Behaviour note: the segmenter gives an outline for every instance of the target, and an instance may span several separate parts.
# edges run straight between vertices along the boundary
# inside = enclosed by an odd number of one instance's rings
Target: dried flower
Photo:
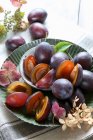
[[[15,32],[19,31],[23,31],[27,29],[28,27],[28,23],[23,20],[25,13],[20,10],[20,8],[18,8],[14,13],[12,16],[11,11],[6,11],[5,9],[4,15],[4,19],[1,21],[0,22],[1,22],[0,27],[0,40],[7,35],[7,34],[10,30],[13,31],[17,31]]]
[[[76,103],[78,100],[78,98],[76,97],[73,103],[73,105],[72,112],[68,114],[68,116],[64,118],[59,118],[59,123],[62,124],[62,130],[66,130],[67,127],[69,127],[73,129],[75,127],[79,127],[77,128],[81,129],[81,124],[86,124],[90,126],[93,125],[93,119],[92,115],[93,109],[92,107],[88,107],[85,103],[81,104],[80,104],[77,108]]]
[[[11,82],[19,80],[21,76],[19,72],[17,72],[17,69],[14,63],[10,61],[6,61],[3,65],[1,70],[0,71],[0,85],[2,86],[6,86],[10,84]]]
[[[4,12],[4,10],[2,6],[0,6],[0,13]]]
[[[22,5],[27,3],[27,1],[25,0],[10,0],[13,6],[17,7],[21,7]]]
[[[6,36],[7,32],[7,31],[4,25],[0,24],[0,40],[4,37]]]
[[[64,118],[66,116],[66,112],[64,108],[60,107],[58,103],[55,101],[52,106],[52,112],[55,118],[59,119],[60,118]]]

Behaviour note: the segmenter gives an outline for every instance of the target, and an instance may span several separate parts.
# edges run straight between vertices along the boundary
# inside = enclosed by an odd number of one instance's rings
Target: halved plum
[[[33,84],[34,84],[39,81],[42,77],[46,75],[46,74],[50,69],[49,65],[44,63],[39,63],[41,64],[36,65],[33,70],[31,74],[31,80]]]
[[[36,110],[39,105],[41,101],[44,97],[43,93],[41,91],[37,91],[39,92],[36,92],[30,96],[29,97],[26,102],[26,108],[27,114],[28,114],[32,115],[35,111],[36,113]]]
[[[6,98],[6,103],[5,101],[6,105],[7,105],[11,107],[16,108],[24,106],[28,97],[28,94],[23,92],[13,92],[13,93],[8,95]]]
[[[31,74],[32,70],[35,66],[37,62],[36,63],[36,59],[35,56],[31,55],[30,55],[26,57],[23,64],[24,68],[24,71],[27,77],[28,76],[30,78],[31,78]]]
[[[70,78],[70,74],[72,71],[74,67],[74,63],[70,60],[66,60],[62,62],[58,67],[56,73],[56,77],[57,79],[64,78],[69,79]]]
[[[51,106],[50,101],[48,96],[45,96],[41,101],[41,103],[39,107],[37,108],[36,112],[36,116],[35,116],[37,121],[40,122],[45,120],[49,114],[50,112]]]
[[[32,89],[31,86],[30,86],[27,84],[23,82],[17,81],[13,82],[7,87],[7,93],[10,94],[14,92],[24,92],[28,94],[29,95],[33,94],[32,93]]]
[[[77,86],[80,85],[81,82],[83,78],[83,69],[81,65],[79,64],[77,64],[72,71],[70,75],[70,79],[73,85]]]
[[[53,69],[51,69],[47,74],[36,83],[36,87],[40,88],[41,89],[47,89],[52,85],[54,80],[55,80],[55,70]]]

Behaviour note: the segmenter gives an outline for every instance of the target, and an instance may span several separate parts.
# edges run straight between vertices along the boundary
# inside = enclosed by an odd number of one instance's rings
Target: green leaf
[[[58,43],[57,43],[54,47],[55,52],[64,52],[73,44],[71,43],[66,41],[62,41]]]

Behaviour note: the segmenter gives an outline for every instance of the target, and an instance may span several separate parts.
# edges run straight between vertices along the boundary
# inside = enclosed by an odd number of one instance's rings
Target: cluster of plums
[[[50,100],[48,96],[44,96],[44,94],[40,91],[34,92],[32,95],[32,88],[28,85],[25,83],[18,81],[16,81],[12,83],[7,87],[7,94],[8,94],[6,98],[6,102],[5,100],[6,105],[10,108],[10,107],[14,109],[22,109],[22,108],[26,111],[26,115],[34,116],[35,119],[39,122],[44,121],[48,115],[50,111],[51,107]]]
[[[70,110],[71,110],[73,101],[75,97],[79,98],[77,105],[81,104],[79,103],[84,103],[85,101],[84,93],[88,91],[93,91],[93,74],[90,70],[92,65],[92,57],[89,53],[84,51],[77,54],[71,59],[66,53],[60,52],[55,53],[54,50],[53,46],[46,42],[41,42],[41,43],[37,45],[34,54],[28,55],[24,60],[23,64],[24,72],[26,76],[33,84],[38,89],[40,89],[36,92],[32,93],[32,87],[28,85],[19,81],[14,82],[9,85],[7,89],[7,93],[9,94],[6,98],[6,105],[13,108],[20,108],[22,107],[26,109],[26,114],[31,115],[29,116],[34,116],[35,120],[39,122],[46,120],[51,112],[51,108],[54,101],[56,101],[64,108],[65,108],[67,114]],[[50,92],[52,97],[51,100],[48,94],[48,90],[52,90]],[[47,95],[48,96],[44,95],[43,90],[47,89]]]
[[[51,90],[52,92],[53,97],[59,102],[61,102],[61,105],[65,108],[67,112],[71,109],[71,105],[76,96],[80,99],[79,100],[77,103],[77,105],[78,105],[85,102],[85,98],[83,92],[84,90],[84,93],[88,91],[93,91],[93,74],[90,70],[92,65],[92,57],[89,53],[84,51],[77,54],[71,59],[66,53],[60,52],[54,53],[54,51],[53,46],[46,42],[42,42],[37,46],[36,47],[34,55],[31,54],[24,59],[24,72],[25,74],[38,89],[42,90],[47,89],[47,90]]]
[[[31,36],[31,37],[33,40],[47,37],[48,35],[48,30],[43,23],[44,23],[47,17],[47,13],[44,9],[38,8],[37,8],[33,10],[28,14],[28,18],[29,24],[30,24],[29,29]],[[24,38],[20,36],[14,36],[6,40],[6,44],[5,42],[7,48],[9,51],[13,51],[20,46],[26,43]]]

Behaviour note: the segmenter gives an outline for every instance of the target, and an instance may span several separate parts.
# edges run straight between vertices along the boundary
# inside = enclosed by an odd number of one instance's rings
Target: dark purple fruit
[[[74,59],[74,63],[77,64],[78,63],[82,65],[80,66],[84,67],[82,68],[87,70],[91,68],[92,64],[92,56],[87,52],[82,52],[78,53],[77,55],[75,55]]]
[[[13,51],[19,47],[20,46],[26,43],[23,37],[19,36],[15,36],[11,38],[7,40],[6,40],[5,44],[7,48],[9,51]]]
[[[45,63],[49,64],[50,62],[51,57],[53,54],[53,48],[49,43],[45,42],[42,42],[36,47],[35,52],[35,57],[38,63]]]
[[[76,104],[78,107],[81,103],[85,103],[85,98],[81,90],[80,89],[76,89],[73,94],[71,98],[70,99],[70,100],[73,105],[73,100],[74,102],[76,95],[79,100],[76,102]]]
[[[59,65],[59,64],[65,60],[69,60],[69,58],[66,54],[62,52],[57,52],[59,53],[54,54],[51,58],[50,64],[52,68],[56,69]]]
[[[65,101],[59,101],[60,106],[64,108],[65,108],[66,112],[67,115],[70,111],[71,111],[72,107],[71,103],[67,100]]]
[[[87,70],[83,70],[83,79],[80,85],[82,89],[89,91],[93,91],[93,72],[91,72]]]
[[[48,32],[47,28],[42,24],[37,22],[32,24],[31,24],[29,28],[29,29],[32,39],[36,39],[45,38],[48,36]]]
[[[52,86],[52,92],[55,97],[59,99],[63,99],[64,100],[70,98],[73,92],[73,86],[71,82],[69,80],[65,79],[59,79],[55,81]]]
[[[31,24],[35,22],[39,22],[42,23],[46,20],[47,16],[47,12],[43,9],[39,8],[37,8],[33,10],[29,13],[28,18],[29,23]]]

